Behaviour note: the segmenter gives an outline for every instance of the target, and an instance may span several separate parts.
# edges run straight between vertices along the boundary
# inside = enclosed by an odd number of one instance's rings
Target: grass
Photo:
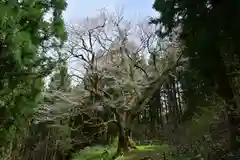
[[[164,155],[163,154],[167,152],[168,152],[168,146],[166,145],[145,145],[143,146],[138,146],[137,149],[130,152],[124,154],[124,160],[135,160],[140,159],[146,157],[152,157],[152,158],[157,160],[162,159]]]
[[[168,145],[145,145],[143,146],[138,146],[137,149],[124,154],[124,156],[118,158],[117,160],[138,160],[145,157],[151,157],[155,160],[163,159],[163,153],[168,152]],[[89,147],[76,154],[74,159],[72,160],[110,160],[116,151],[116,149],[115,147],[107,146],[106,147],[102,146],[97,146],[93,147]],[[170,160],[175,160],[168,157],[167,159]]]
[[[111,158],[109,157],[112,157],[116,151],[116,148],[108,146],[95,146],[93,147],[86,147],[86,148],[75,155],[74,156],[73,160],[107,160]]]

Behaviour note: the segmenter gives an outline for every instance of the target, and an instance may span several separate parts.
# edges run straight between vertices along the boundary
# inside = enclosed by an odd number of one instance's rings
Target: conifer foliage
[[[5,154],[10,155],[16,147],[20,135],[27,133],[21,126],[30,122],[33,109],[41,99],[41,92],[43,88],[43,77],[50,73],[53,67],[55,62],[49,55],[50,50],[53,54],[59,48],[67,37],[64,28],[64,23],[62,17],[62,11],[66,8],[66,4],[65,0],[4,0],[0,2],[0,78],[0,145],[0,158]]]

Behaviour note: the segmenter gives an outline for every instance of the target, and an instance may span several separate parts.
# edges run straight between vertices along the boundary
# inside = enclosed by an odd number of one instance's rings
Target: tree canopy
[[[130,160],[157,159],[239,159],[240,136],[239,67],[238,27],[240,3],[236,0],[229,1],[219,0],[184,0],[180,1],[172,0],[155,0],[153,7],[158,13],[158,17],[144,18],[138,23],[126,19],[123,12],[110,12],[102,9],[97,15],[88,17],[74,24],[64,22],[62,14],[67,5],[65,0],[5,0],[0,2],[0,158],[4,160],[17,159],[42,160],[67,160],[71,159],[92,160],[126,159]]]
[[[229,118],[231,137],[230,135],[231,147],[238,148],[239,146],[237,138],[239,135],[238,128],[238,113],[236,113],[239,107],[236,97],[238,97],[238,91],[239,49],[237,43],[239,35],[238,26],[239,17],[234,15],[239,15],[239,1],[193,1],[185,0],[180,2],[178,1],[170,1],[156,0],[153,7],[161,14],[160,18],[152,20],[152,22],[160,25],[159,31],[159,35],[165,36],[166,35],[170,35],[177,30],[180,32],[180,38],[184,46],[184,50],[183,52],[185,57],[189,57],[190,68],[195,70],[195,71],[201,80],[198,79],[196,83],[201,83],[200,89],[201,87],[211,91],[204,91],[205,97],[213,92],[222,97],[227,104],[226,107],[229,112],[228,118]],[[199,89],[197,92],[201,92]]]
[[[0,111],[1,114],[0,119],[0,143],[2,144],[0,153],[1,157],[5,154],[10,154],[17,144],[19,134],[23,129],[22,125],[25,123],[29,123],[30,119],[29,119],[34,107],[36,107],[40,99],[41,92],[44,84],[43,79],[46,75],[50,73],[55,64],[54,60],[48,56],[49,51],[58,49],[66,38],[66,34],[64,28],[64,23],[62,17],[62,12],[66,7],[66,2],[63,0],[54,1],[35,0],[31,1],[0,1],[0,8],[1,12],[0,21],[0,63],[1,61],[0,74],[1,79],[0,82],[0,98],[1,96]],[[53,19],[47,20],[46,16],[47,14]]]

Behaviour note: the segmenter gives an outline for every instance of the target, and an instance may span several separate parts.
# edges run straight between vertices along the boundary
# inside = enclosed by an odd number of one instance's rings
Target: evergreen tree
[[[239,58],[240,60],[238,41],[240,34],[239,29],[240,1],[236,0],[229,1],[223,0],[215,1],[217,0],[206,1],[208,0],[196,1],[187,0],[179,1],[175,1],[155,0],[154,7],[157,11],[161,13],[161,17],[152,21],[153,23],[160,24],[160,26],[165,28],[159,30],[159,35],[163,36],[167,35],[170,36],[177,28],[181,27],[180,37],[184,45],[184,56],[189,57],[190,63],[190,68],[197,74],[198,78],[194,83],[199,85],[194,87],[194,91],[196,88],[200,92],[203,88],[209,90],[204,92],[204,97],[208,96],[212,96],[212,93],[215,93],[221,97],[226,103],[225,107],[227,111],[228,115],[230,138],[230,148],[233,149],[240,147],[240,142],[237,138],[240,136],[239,123],[240,125],[239,110],[240,107],[236,97],[239,97],[239,73]]]
[[[18,137],[22,130],[25,130],[25,125],[30,121],[33,108],[36,107],[40,98],[43,87],[43,77],[51,72],[51,70],[55,65],[54,61],[46,55],[50,49],[56,49],[60,47],[62,43],[66,38],[66,34],[64,28],[64,23],[62,17],[62,12],[66,6],[65,0],[25,0],[21,1],[17,0],[4,0],[0,2],[0,65],[1,63],[0,72],[0,130],[0,157],[3,157],[6,153],[10,154],[13,149],[17,148]],[[46,20],[46,14],[52,15],[52,20]]]
[[[68,70],[66,62],[63,62],[63,64],[61,64],[59,68],[56,69],[58,70],[56,70],[51,78],[51,80],[49,84],[49,87],[50,91],[59,90],[65,92],[70,90],[71,80],[69,73],[68,75]]]

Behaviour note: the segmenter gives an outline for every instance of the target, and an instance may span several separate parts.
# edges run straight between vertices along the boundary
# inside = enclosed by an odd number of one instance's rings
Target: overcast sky
[[[152,9],[152,5],[154,1],[155,0],[67,0],[68,6],[64,14],[64,18],[67,23],[73,23],[84,18],[88,16],[89,17],[96,15],[99,11],[100,9],[105,8],[110,11],[115,11],[113,10],[124,8],[124,15],[125,19],[133,21],[135,20],[137,21],[144,17],[152,16],[156,15],[156,12]]]
[[[133,22],[137,23],[144,19],[148,18],[149,17],[154,17],[158,14],[152,9],[152,6],[154,2],[154,0],[67,0],[68,5],[66,10],[64,13],[64,19],[67,24],[75,24],[87,17],[94,17],[99,14],[100,10],[104,8],[108,10],[106,11],[112,12],[123,9],[124,19]],[[69,66],[70,66],[69,71],[71,72],[75,72],[72,68],[77,68],[81,70],[82,67],[79,67],[80,63],[71,61]]]

